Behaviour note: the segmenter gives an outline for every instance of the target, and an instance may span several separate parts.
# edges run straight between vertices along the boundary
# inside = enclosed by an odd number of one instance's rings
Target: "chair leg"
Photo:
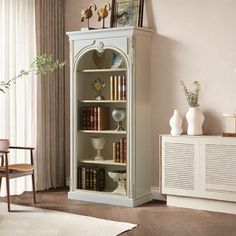
[[[8,212],[10,212],[10,180],[8,174],[6,177],[6,182],[7,194],[8,208]]]
[[[36,204],[36,197],[35,184],[35,180],[34,173],[33,171],[32,178],[32,182],[33,192],[33,196],[34,204]]]

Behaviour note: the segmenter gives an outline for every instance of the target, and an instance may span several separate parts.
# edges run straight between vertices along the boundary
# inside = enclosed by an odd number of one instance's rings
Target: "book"
[[[110,110],[109,107],[105,107],[99,106],[97,108],[97,118],[98,126],[98,130],[108,130],[110,125],[110,119],[109,115],[111,114],[109,114]]]
[[[98,116],[97,109],[99,108],[95,107],[94,108],[94,130],[98,130]]]
[[[116,156],[117,154],[116,158],[117,162],[120,162],[120,143],[118,143],[120,142],[116,143],[116,154],[117,152]]]
[[[87,166],[85,169],[86,170],[85,179],[85,189],[88,190],[90,189],[90,170]]]
[[[86,107],[83,107],[82,112],[82,129],[85,130],[86,130],[86,126],[87,128],[86,123]]]
[[[94,107],[90,107],[90,130],[94,130]]]
[[[124,156],[123,158],[124,151],[123,153],[124,149],[123,151],[123,144],[124,140],[122,137],[120,140],[120,163],[124,163]]]
[[[105,186],[105,169],[101,167],[94,167],[88,166],[90,167],[86,167],[82,166],[84,167],[78,167],[78,188],[81,189],[91,190],[96,191],[100,191],[104,190]]]
[[[117,83],[117,100],[121,100],[122,92],[122,83],[121,85],[122,81],[121,83],[122,77],[120,76],[118,76]]]
[[[84,189],[86,188],[85,181],[86,183],[86,168],[84,167],[80,167],[81,169],[81,188]]]
[[[96,191],[100,191],[104,190],[105,186],[105,169],[100,167],[93,167],[93,190]]]
[[[124,154],[123,155],[124,163],[127,163],[127,140],[125,137],[123,145],[124,152],[123,150]]]
[[[122,76],[122,97],[121,95],[122,99],[121,97],[122,100],[126,100],[126,77],[124,76]]]
[[[117,86],[118,88],[117,84],[118,85],[117,81],[118,83],[117,79],[118,81],[117,76],[114,76],[114,100],[118,100],[118,95],[117,94],[118,90]]]
[[[86,107],[86,129],[89,130],[90,130],[90,107]]]
[[[94,189],[94,181],[93,177],[95,176],[93,176],[94,172],[94,169],[93,168],[89,168],[89,189],[92,190]]]
[[[112,76],[110,76],[110,100],[115,100],[114,97],[114,77]]]
[[[113,142],[113,161],[116,162],[117,162],[117,157],[116,144],[117,143]]]

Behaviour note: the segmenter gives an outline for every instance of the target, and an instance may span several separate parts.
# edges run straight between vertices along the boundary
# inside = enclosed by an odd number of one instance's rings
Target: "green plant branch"
[[[41,75],[45,75],[56,70],[64,68],[65,62],[61,62],[60,60],[54,60],[52,55],[44,54],[41,55],[37,56],[33,62],[30,66],[31,67],[27,70],[22,69],[19,73],[19,74],[7,81],[1,81],[0,84],[0,92],[6,93],[5,92],[6,90],[10,88],[11,84],[15,84],[17,80],[18,79],[27,76],[31,74]]]

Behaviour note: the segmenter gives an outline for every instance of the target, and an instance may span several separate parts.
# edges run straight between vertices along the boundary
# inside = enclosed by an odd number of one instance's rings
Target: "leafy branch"
[[[27,76],[31,74],[41,75],[45,75],[58,69],[62,69],[65,64],[65,62],[61,62],[60,60],[54,60],[52,55],[44,54],[37,56],[33,62],[30,66],[31,67],[27,70],[22,69],[19,73],[19,74],[15,76],[11,79],[7,81],[1,81],[0,84],[0,92],[6,93],[5,92],[6,90],[10,88],[11,84],[15,84],[17,80],[18,79]]]

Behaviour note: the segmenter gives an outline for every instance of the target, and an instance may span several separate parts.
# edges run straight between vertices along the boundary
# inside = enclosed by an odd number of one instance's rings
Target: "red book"
[[[120,140],[120,163],[124,163],[124,140],[122,137]]]
[[[90,129],[93,130],[94,130],[94,107],[91,107],[90,110]]]
[[[90,107],[86,107],[86,129],[89,130],[90,130]]]
[[[98,108],[96,107],[94,107],[94,130],[98,130],[98,111],[97,113]]]

